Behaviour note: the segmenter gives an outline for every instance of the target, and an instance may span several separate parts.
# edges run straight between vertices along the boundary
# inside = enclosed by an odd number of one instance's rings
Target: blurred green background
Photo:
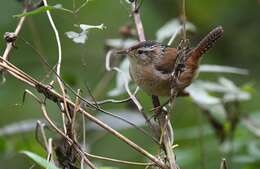
[[[202,63],[234,66],[247,69],[251,72],[248,76],[232,75],[227,76],[239,86],[249,83],[253,85],[252,100],[240,103],[241,112],[248,114],[257,114],[260,110],[259,99],[260,67],[260,0],[245,1],[239,0],[222,0],[216,1],[200,0],[186,2],[187,19],[196,26],[197,30],[195,34],[188,35],[193,45],[207,32],[217,25],[222,25],[225,31],[224,36],[210,52],[206,54]],[[77,17],[61,11],[51,11],[61,38],[63,58],[62,65],[62,77],[75,89],[80,88],[86,91],[86,84],[93,90],[105,74],[105,40],[109,38],[121,38],[118,32],[119,27],[131,21],[127,4],[123,1],[117,0],[92,0],[81,10]],[[179,98],[177,102],[174,115],[172,117],[175,134],[175,143],[180,146],[176,149],[177,161],[181,168],[200,168],[215,169],[219,168],[221,158],[226,156],[229,160],[230,155],[224,154],[220,149],[224,147],[220,144],[209,125],[206,119],[192,102],[190,98]],[[22,98],[25,89],[35,90],[6,74],[7,82],[0,86],[0,128],[23,120],[36,119],[43,119],[39,106],[32,98],[27,97],[23,105]],[[0,135],[0,169],[28,168],[34,163],[30,160],[17,152],[21,150],[28,150],[45,156],[43,149],[34,138],[34,131],[8,135]],[[58,56],[55,37],[45,13],[41,13],[27,18],[19,36],[32,43],[48,60],[52,66],[56,63]],[[155,32],[168,21],[180,15],[181,0],[167,0],[153,1],[144,0],[141,10],[141,14],[147,39],[155,39]],[[236,160],[228,161],[229,167],[233,169],[260,169],[260,139],[248,131],[243,125],[239,124],[238,128],[235,133],[234,148],[239,147],[233,155],[239,155]],[[95,154],[135,161],[142,161],[143,157],[111,135],[103,131],[91,130],[86,133],[89,151]],[[13,50],[11,54],[11,61],[20,68],[40,81],[43,80],[48,71],[34,51],[19,38],[16,44],[18,48]],[[0,1],[0,36],[9,31],[13,31],[18,21],[13,15],[21,13],[22,7],[18,1]],[[81,23],[92,25],[104,24],[108,29],[90,31],[87,42],[83,45],[75,44],[65,36],[65,31],[78,31],[74,24]],[[157,149],[150,139],[133,129],[120,130],[132,139],[155,154]],[[142,167],[120,165],[108,162],[94,160],[101,166],[114,166],[118,168],[144,168]],[[146,108],[152,108],[150,98],[141,92],[139,98]],[[65,8],[72,9],[72,1],[53,0],[49,2],[52,6],[60,2]],[[107,84],[105,89],[98,99],[106,98],[106,92],[115,86],[114,79]],[[55,105],[50,104],[49,111],[54,118],[60,119],[59,114]],[[199,79],[217,79],[221,74],[202,74]],[[126,105],[106,106],[107,109],[116,109],[127,110],[132,106]],[[1,53],[5,50],[5,42],[1,39],[0,43]],[[81,4],[81,0],[76,0],[77,7]],[[250,149],[251,143],[256,146]],[[118,97],[123,99],[126,95]]]

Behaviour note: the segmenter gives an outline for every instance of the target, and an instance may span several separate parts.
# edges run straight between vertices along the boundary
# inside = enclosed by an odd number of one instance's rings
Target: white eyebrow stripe
[[[147,48],[143,47],[142,49],[141,47],[141,50],[146,51],[152,51],[154,49],[151,47]]]

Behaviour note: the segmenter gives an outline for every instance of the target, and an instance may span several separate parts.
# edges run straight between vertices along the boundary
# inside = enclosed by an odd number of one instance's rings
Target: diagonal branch
[[[152,161],[158,166],[164,169],[168,169],[167,168],[164,163],[163,163],[158,159],[151,154],[123,135],[106,124],[89,113],[82,108],[80,108],[78,112],[85,115],[89,120],[95,123],[115,136],[126,143],[134,149],[148,158]],[[4,68],[12,75],[35,88],[40,93],[50,100],[58,104],[58,103],[62,103],[64,101],[64,97],[53,89],[48,86],[41,83],[37,81],[25,73],[24,72],[22,73],[34,80],[30,81],[20,76],[21,75],[16,73],[18,72],[13,70],[10,67],[0,63],[0,66]],[[65,98],[68,105],[72,110],[76,108],[77,106],[70,99],[66,98]],[[2,60],[4,58],[0,57],[1,61]],[[13,69],[19,69],[15,67],[14,67]],[[68,138],[66,135],[64,137]]]
[[[7,44],[6,48],[2,57],[4,58],[2,59],[9,60],[9,56],[11,51],[14,47],[13,43],[15,42],[10,42],[8,43]],[[24,17],[21,17],[16,28],[14,32],[14,36],[17,37],[20,32],[26,18],[26,16],[22,16]],[[28,10],[24,9],[23,13],[24,13]]]

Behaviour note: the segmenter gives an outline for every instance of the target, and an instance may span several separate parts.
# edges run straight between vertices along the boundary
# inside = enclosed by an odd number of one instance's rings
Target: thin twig
[[[124,164],[136,165],[143,166],[152,166],[156,164],[152,163],[146,163],[138,162],[128,161],[116,159],[102,156],[95,155],[85,152],[85,155],[92,158],[103,160],[114,162]]]
[[[168,43],[167,42],[167,46],[171,46],[177,35],[177,33],[178,35],[181,29],[177,29],[171,37]]]
[[[141,17],[139,11],[140,8],[138,8],[137,3],[138,0],[134,0],[134,2],[132,4],[132,14],[134,17],[135,22],[138,35],[139,39],[139,41],[145,41],[145,36],[143,26],[141,19]]]
[[[100,107],[96,99],[92,93],[92,92],[89,86],[88,85],[87,83],[86,85],[85,85],[89,94],[91,98],[92,101],[93,99],[93,103],[91,104],[94,104],[97,108],[101,108]]]
[[[23,96],[23,103],[25,100],[26,94],[28,94],[32,96],[38,103],[39,103],[43,102],[34,94],[29,90],[27,89],[26,88]],[[37,121],[37,123],[38,123],[38,122]],[[46,141],[47,141],[47,140],[46,139]]]
[[[168,116],[168,111],[167,113],[163,112],[162,108],[158,109],[155,109],[156,117],[157,115],[159,123],[161,134],[161,139],[160,139],[163,144],[166,155],[170,165],[170,169],[176,169],[178,168],[176,164],[175,157],[175,156],[172,149],[172,134],[171,132],[172,128],[169,117]],[[160,107],[160,103],[159,98],[158,96],[152,96],[153,103],[154,107]]]
[[[4,58],[2,59],[9,60],[9,58],[8,58],[10,53],[14,46],[12,42],[9,43],[8,42],[6,48],[2,57]],[[26,16],[22,16],[24,17],[21,17],[16,28],[14,33],[16,37],[17,37],[20,32],[26,18]],[[24,9],[23,13],[26,13],[27,9]]]
[[[48,144],[47,139],[44,128],[45,124],[43,123],[39,120],[37,120],[35,134],[36,139],[39,143],[40,144],[44,147],[47,152],[48,150]],[[40,133],[43,139],[44,144],[43,146],[41,139],[40,141],[39,136],[38,131],[40,131]]]
[[[80,106],[80,100],[77,96],[76,99],[75,104],[76,106],[73,112],[72,116],[71,120],[72,118],[71,125],[72,131],[75,132],[71,134],[73,135],[75,140],[76,140],[77,136],[76,135],[75,129],[76,127],[75,128],[76,120],[76,114],[79,110]],[[80,89],[78,89],[77,92],[78,96],[80,93]],[[84,127],[83,130],[85,130]]]
[[[62,82],[59,77],[61,77],[60,75],[61,67],[62,57],[62,53],[60,39],[58,31],[53,20],[49,10],[46,11],[46,12],[50,23],[55,34],[57,44],[58,48],[58,60],[56,68],[57,75],[60,76],[56,78],[57,80],[63,95],[64,99],[63,98],[64,102],[64,107],[68,120],[71,121],[71,120],[68,109],[66,101],[66,95],[63,83]],[[43,0],[44,4],[44,6],[48,6],[47,0]]]
[[[56,125],[51,119],[48,115],[47,108],[46,110],[46,106],[43,102],[41,105],[41,107],[42,111],[45,118],[48,122],[59,134],[63,136],[70,145],[74,145],[73,146],[84,160],[87,165],[92,169],[97,169],[92,162],[91,162],[86,158],[84,154],[78,146],[75,146],[75,141],[70,138],[57,127]]]
[[[91,169],[98,169],[85,155],[83,151],[82,151],[80,146],[77,145],[79,144],[73,144],[74,149],[79,152],[79,154],[84,161],[86,165],[87,164]]]
[[[3,57],[4,60],[9,60],[9,56],[11,51],[14,47],[14,44],[19,33],[20,32],[26,18],[26,16],[22,16],[24,17],[21,17],[14,32],[14,42],[8,42],[6,43],[6,47],[2,57]],[[0,75],[2,79],[0,84],[3,84],[5,81],[4,71],[1,67],[0,69]],[[23,13],[26,13],[27,9],[25,8],[23,11]],[[6,63],[2,61],[4,65]]]
[[[75,14],[76,14],[84,7],[85,7],[89,0],[85,0],[85,2],[81,4],[82,5],[75,10]]]
[[[228,169],[226,159],[224,157],[221,161],[220,169]]]
[[[115,99],[108,99],[97,101],[96,100],[96,104],[101,105],[112,103],[117,103],[115,104],[121,103],[125,103],[131,101],[131,98],[129,97],[124,99],[119,100]],[[137,93],[135,92],[133,95],[134,95]],[[94,102],[93,103],[94,105]]]
[[[86,126],[85,122],[86,124],[85,117],[82,113],[82,129],[83,127],[82,131],[83,143],[81,144],[83,144],[82,148],[85,154],[86,150]],[[81,168],[83,169],[84,167],[84,163],[81,162]]]
[[[182,0],[182,10],[181,19],[183,27],[183,38],[184,42],[185,42],[187,38],[186,35],[186,4],[185,0]]]
[[[47,161],[51,161],[52,159],[52,138],[49,138],[48,141],[47,154],[48,152]]]
[[[36,82],[35,79],[29,78],[31,77],[26,76],[26,74],[21,73],[19,69],[16,69],[9,65],[4,64],[7,63],[9,64],[10,63],[6,60],[5,60],[1,57],[0,56],[0,61],[6,62],[4,63],[2,63],[0,62],[0,67],[5,68],[8,72],[9,73],[18,79],[30,85],[31,86],[35,87]]]
[[[66,136],[67,135],[60,130],[59,129],[50,118],[48,115],[46,107],[46,106],[42,101],[41,106],[42,110],[45,118],[49,123],[59,134],[63,136],[70,145],[72,144],[74,148],[79,154],[87,165],[92,169],[97,169],[85,156],[83,151],[81,151],[81,148],[75,145],[76,140],[70,138]],[[47,143],[46,148],[48,152],[48,159],[52,158],[51,157],[52,147],[52,140],[49,139],[48,141],[48,145]],[[45,139],[46,142],[46,136],[43,127],[41,128],[43,135],[43,136]]]
[[[42,111],[45,118],[51,126],[53,129],[54,129],[61,135],[68,140],[69,144],[73,144],[73,140],[70,138],[64,133],[58,128],[60,127],[56,127],[58,126],[52,121],[47,112],[47,109],[45,104],[43,103],[42,102],[41,107]]]

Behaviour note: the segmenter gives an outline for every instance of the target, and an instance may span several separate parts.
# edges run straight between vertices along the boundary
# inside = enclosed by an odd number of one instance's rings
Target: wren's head
[[[146,42],[141,42],[129,48],[128,49],[117,53],[122,53],[127,54],[130,61],[131,62],[136,64],[145,65],[152,63],[154,63],[155,60],[160,58],[164,52],[165,46],[159,43],[151,41],[144,41]]]

